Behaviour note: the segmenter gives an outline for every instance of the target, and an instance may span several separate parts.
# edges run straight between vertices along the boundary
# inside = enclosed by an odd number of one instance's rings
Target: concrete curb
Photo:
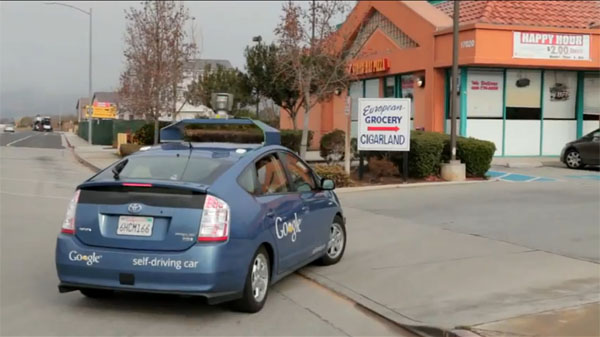
[[[401,188],[411,188],[426,187],[439,186],[458,185],[467,184],[488,183],[498,181],[498,178],[492,178],[485,180],[478,180],[456,181],[434,182],[415,183],[403,184],[374,185],[370,186],[352,187],[344,187],[335,189],[336,193],[347,193],[368,191],[388,189]]]
[[[68,137],[64,135],[64,132],[62,135],[64,138],[68,146],[76,160],[94,172],[97,172],[101,170],[101,169],[97,167],[90,162],[84,159],[80,156],[79,156],[75,150],[75,148],[69,141]]]
[[[442,328],[431,326],[402,315],[376,302],[341,285],[305,268],[297,271],[298,274],[334,292],[339,295],[348,299],[355,303],[362,308],[378,316],[420,336],[429,337],[474,337],[478,335],[461,335],[460,332],[465,330],[451,330],[447,328]]]

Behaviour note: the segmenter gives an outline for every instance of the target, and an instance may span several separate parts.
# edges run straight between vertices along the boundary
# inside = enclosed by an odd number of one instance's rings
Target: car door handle
[[[273,211],[268,211],[266,214],[267,217],[272,218],[276,215],[275,214]]]
[[[302,209],[303,212],[307,212],[311,209],[307,206],[303,206]]]

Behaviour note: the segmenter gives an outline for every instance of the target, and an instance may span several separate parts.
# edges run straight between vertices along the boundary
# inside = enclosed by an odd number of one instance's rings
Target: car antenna
[[[113,167],[111,171],[112,171],[114,179],[118,181],[120,177],[119,176],[121,172],[125,166],[128,162],[128,159],[125,159],[125,160],[119,163]]]

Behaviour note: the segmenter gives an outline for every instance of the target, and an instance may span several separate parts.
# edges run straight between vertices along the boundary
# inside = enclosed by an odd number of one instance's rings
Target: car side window
[[[287,192],[289,191],[286,176],[281,163],[275,156],[271,154],[264,157],[257,161],[255,165],[256,169],[258,185],[258,194],[270,194]]]
[[[306,192],[314,190],[316,188],[316,184],[310,169],[306,164],[293,154],[285,153],[282,154],[284,163],[287,170],[290,176],[291,181],[291,185],[295,191],[302,192]]]
[[[255,178],[256,174],[253,166],[248,166],[238,178],[238,182],[241,187],[251,194],[255,194],[257,192],[256,185],[255,181],[257,180]]]

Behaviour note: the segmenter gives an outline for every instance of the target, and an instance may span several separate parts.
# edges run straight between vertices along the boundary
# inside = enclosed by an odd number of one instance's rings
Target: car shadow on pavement
[[[155,314],[158,310],[162,314],[177,316],[202,315],[216,315],[225,312],[232,312],[230,303],[225,303],[214,305],[209,305],[203,297],[160,294],[136,293],[117,292],[113,295],[105,298],[88,298],[77,292],[73,294],[80,296],[80,299],[73,304],[89,309],[99,310],[120,311],[151,314]]]

